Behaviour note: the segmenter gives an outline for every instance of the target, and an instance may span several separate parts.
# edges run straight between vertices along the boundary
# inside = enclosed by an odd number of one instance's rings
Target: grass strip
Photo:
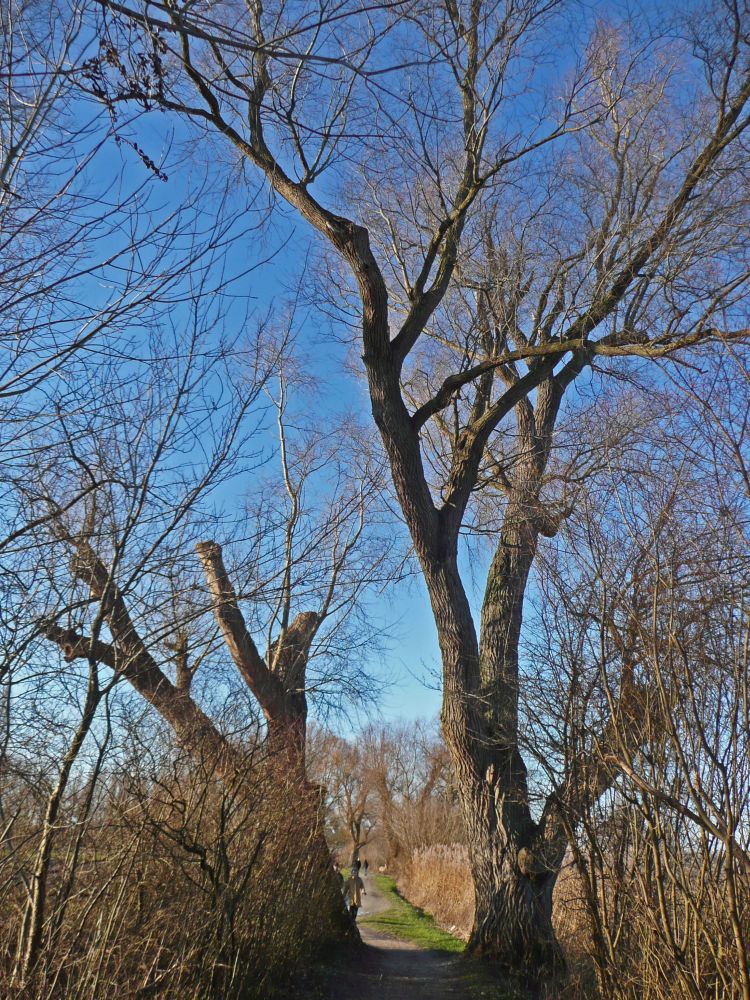
[[[464,951],[465,943],[438,927],[431,916],[421,909],[413,906],[399,893],[394,880],[384,875],[371,876],[391,906],[385,911],[361,917],[360,922],[394,937],[410,941],[426,949],[440,952],[456,954]]]

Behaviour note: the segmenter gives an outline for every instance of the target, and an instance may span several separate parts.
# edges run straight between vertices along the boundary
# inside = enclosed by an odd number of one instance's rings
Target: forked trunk
[[[564,851],[564,842],[548,840],[543,829],[531,818],[526,769],[519,749],[518,662],[524,592],[536,548],[537,532],[529,517],[529,504],[510,504],[500,541],[488,574],[479,641],[467,601],[454,567],[446,563],[430,577],[446,680],[444,692],[443,727],[456,770],[461,795],[475,892],[475,920],[467,950],[469,954],[496,962],[534,987],[562,971],[564,962],[552,928],[552,895]]]

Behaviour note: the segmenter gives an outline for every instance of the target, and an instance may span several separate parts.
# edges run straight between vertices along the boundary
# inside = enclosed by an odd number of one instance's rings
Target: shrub
[[[27,908],[25,887],[36,863],[36,844],[40,836],[38,816],[31,814],[10,831],[0,858],[2,883],[0,939],[6,942],[0,958],[0,996],[31,1000],[106,1000],[117,997],[178,996],[183,1000],[206,1000],[210,998],[262,1000],[275,996],[326,940],[336,937],[338,927],[326,927],[332,884],[328,852],[321,852],[312,795],[308,803],[296,783],[280,784],[274,770],[256,754],[235,790],[229,790],[189,760],[166,756],[158,772],[131,760],[118,774],[101,778],[97,801],[83,825],[69,812],[56,837],[48,875],[47,908],[41,954],[24,984],[14,974],[16,945]]]

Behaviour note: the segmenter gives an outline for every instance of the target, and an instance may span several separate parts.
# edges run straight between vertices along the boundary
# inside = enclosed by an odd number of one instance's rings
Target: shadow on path
[[[367,892],[359,915],[358,924],[364,945],[352,958],[351,962],[346,962],[337,970],[330,973],[321,996],[328,1000],[343,1000],[350,997],[357,1000],[454,1000],[493,995],[492,991],[478,991],[468,983],[470,971],[460,957],[424,949],[410,942],[393,937],[368,925],[367,917],[388,910],[392,904],[385,898],[372,877],[365,881]]]

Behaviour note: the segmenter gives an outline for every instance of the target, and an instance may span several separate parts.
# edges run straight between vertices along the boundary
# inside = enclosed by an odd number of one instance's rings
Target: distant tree
[[[445,743],[427,726],[419,721],[412,723],[369,725],[347,739],[316,726],[309,737],[310,776],[322,787],[329,813],[329,837],[338,849],[356,857],[365,846],[372,845],[385,852],[383,857],[394,870],[408,862],[414,849],[435,844],[451,844],[462,840],[463,834],[457,791],[453,783],[449,757]]]
[[[377,826],[375,792],[372,773],[358,737],[348,740],[318,728],[312,735],[311,750],[311,775],[321,788],[329,818],[330,839],[338,849],[344,851],[353,863],[367,844]]]
[[[392,726],[369,726],[362,735],[363,754],[378,802],[378,820],[386,845],[388,863],[394,867],[408,863],[414,851],[427,845],[460,843],[464,836],[458,801],[458,794],[453,779],[448,751],[442,739],[426,725],[418,722],[412,724],[402,723]]]

